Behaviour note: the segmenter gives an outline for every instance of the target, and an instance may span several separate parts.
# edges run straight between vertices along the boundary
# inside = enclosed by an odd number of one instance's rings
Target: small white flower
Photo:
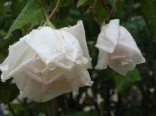
[[[98,38],[96,46],[99,50],[99,54],[98,61],[96,68],[97,69],[106,69],[107,67],[107,65],[119,73],[123,75],[126,75],[127,72],[134,69],[136,65],[137,64],[144,63],[145,61],[145,60],[137,46],[135,41],[131,35],[123,26],[119,26],[119,20],[117,19],[113,20],[111,20],[109,24],[103,26]]]
[[[91,68],[91,59],[89,55],[85,37],[85,33],[82,21],[79,21],[75,26],[68,28],[64,28],[57,30],[53,29],[49,27],[41,27],[32,31],[27,35],[22,38],[15,44],[9,47],[9,54],[5,61],[0,65],[0,68],[2,72],[1,78],[2,82],[12,77],[13,77],[15,82],[17,86],[20,90],[20,97],[27,97],[39,102],[43,102],[47,101],[64,93],[73,91],[77,93],[79,88],[85,86],[91,86],[93,82],[90,79],[90,75],[86,69]]]

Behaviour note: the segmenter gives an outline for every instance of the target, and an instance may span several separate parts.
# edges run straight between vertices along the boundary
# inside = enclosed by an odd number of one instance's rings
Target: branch
[[[46,8],[46,0],[43,0],[44,8]]]
[[[101,1],[103,2],[103,5],[106,10],[109,11],[109,7],[108,9],[106,0]]]
[[[48,20],[51,20],[56,12],[58,8],[60,1],[61,0],[57,0],[57,3],[55,7],[51,13],[48,18],[50,19]]]
[[[108,23],[109,19],[113,12],[116,5],[116,0],[114,0],[114,2],[112,8],[108,14],[106,18],[106,23]]]

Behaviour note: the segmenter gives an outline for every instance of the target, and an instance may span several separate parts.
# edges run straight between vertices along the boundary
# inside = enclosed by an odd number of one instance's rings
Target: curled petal
[[[81,47],[83,51],[83,56],[87,58],[89,60],[88,63],[88,68],[92,68],[91,63],[91,59],[89,55],[89,51],[88,50],[85,36],[85,32],[83,24],[81,20],[77,22],[77,25],[67,28],[67,27],[60,29],[63,30],[64,30],[70,33],[78,40]]]
[[[45,85],[36,81],[32,80],[28,78],[24,88],[23,91],[20,91],[20,97],[22,98],[29,97],[29,98],[39,102],[44,102],[54,98],[64,93],[70,92],[72,90],[70,85],[69,82],[66,81],[62,79],[63,80],[59,80],[55,81],[55,83],[47,85]]]
[[[24,40],[30,37],[28,36],[30,35],[27,35],[18,42],[13,45],[9,47],[9,54],[6,60],[0,65],[0,69],[2,72],[2,81],[4,81],[10,78],[21,70],[23,70],[29,66],[29,65],[33,63],[35,59],[35,55],[33,51],[30,49],[28,47],[25,43]],[[22,56],[24,57],[21,57]]]
[[[142,55],[138,47],[137,46],[135,41],[131,35],[127,30],[128,29],[126,29],[122,26],[120,26],[120,34],[121,32],[119,39],[118,37],[118,42],[123,44],[128,52],[128,49],[132,51],[133,51],[132,60],[133,63],[138,64],[146,62],[145,61],[145,59]]]
[[[120,66],[122,65],[118,65],[120,64],[115,60],[109,60],[108,64],[110,68],[111,68],[120,74],[125,76],[126,75],[128,71],[130,71],[134,69],[136,65],[132,63],[130,63]]]
[[[99,70],[102,69],[106,69],[107,68],[108,60],[108,53],[102,50],[99,50],[99,53],[98,60],[97,64],[95,68]]]
[[[30,38],[26,39],[26,42],[29,47],[35,52],[44,63],[49,63],[49,62],[51,59],[56,60],[56,57],[60,56],[60,54],[56,52],[59,51],[60,51],[59,40],[59,39],[55,30],[49,27],[44,27],[39,29],[33,30],[30,34]]]
[[[100,49],[109,53],[113,53],[114,50],[117,44],[117,40],[119,33],[119,20],[118,19],[114,20],[110,21],[111,22],[107,25],[102,27],[101,33],[99,35],[97,39],[97,44],[95,46]]]

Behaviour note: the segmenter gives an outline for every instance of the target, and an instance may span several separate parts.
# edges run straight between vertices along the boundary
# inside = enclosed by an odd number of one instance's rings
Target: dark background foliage
[[[82,116],[156,116],[156,59],[156,41],[155,43],[156,35],[156,0],[116,0],[115,7],[113,0],[61,0],[57,11],[51,21],[58,28],[75,25],[78,20],[83,20],[86,33],[87,43],[92,61],[93,69],[88,70],[94,83],[93,86],[80,88],[78,96],[76,96],[72,93],[64,94],[54,99],[44,103],[38,103],[26,98],[24,99],[18,99],[19,92],[15,84],[13,84],[10,79],[5,83],[0,82],[0,103],[3,108],[0,107],[0,115],[11,116]],[[125,77],[118,74],[116,72],[109,68],[105,70],[98,71],[94,69],[97,62],[98,50],[95,46],[98,35],[100,31],[100,27],[104,20],[110,21],[108,19],[120,19],[120,24],[126,27],[130,31],[143,55],[146,59],[146,63],[136,66],[135,70],[128,73]],[[0,0],[0,63],[7,57],[9,46],[19,40],[19,38],[23,36],[35,28],[43,24],[45,20],[45,14],[48,16],[57,3],[57,0]],[[109,18],[108,15],[113,7],[114,8],[113,12]],[[43,2],[46,1],[46,4]]]

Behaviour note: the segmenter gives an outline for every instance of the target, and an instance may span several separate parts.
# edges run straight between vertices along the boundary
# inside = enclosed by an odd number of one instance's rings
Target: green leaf
[[[65,6],[67,7],[63,7],[59,8],[59,10],[56,14],[57,20],[60,20],[58,19],[64,20],[69,14],[70,10],[70,6]]]
[[[2,13],[6,12],[7,6],[6,8],[4,4],[6,3],[6,0],[0,0],[0,14],[4,14]]]
[[[127,73],[126,77],[125,77],[121,75],[117,75],[115,78],[115,83],[117,91],[124,97],[126,97],[132,84],[134,84],[136,82],[141,81],[141,79],[139,71],[136,69]]]
[[[156,5],[154,0],[153,1],[151,0],[141,0],[141,9],[143,16],[145,19],[147,25],[152,34],[153,34],[154,38],[155,40],[156,38],[156,12],[155,14],[156,10]]]
[[[3,103],[8,103],[12,101],[16,98],[19,93],[19,91],[16,85],[14,84],[8,84],[11,82],[8,81],[4,83],[3,84],[0,80],[0,101],[5,102]]]
[[[78,0],[77,5],[77,7],[84,6],[85,6],[91,3],[93,1],[91,0]]]
[[[94,11],[94,15],[95,15],[99,24],[101,25],[105,19],[107,15],[107,11],[104,7],[102,1],[97,1],[96,4]]]
[[[9,102],[13,101],[19,94],[19,91],[16,85],[15,84],[11,84],[10,86],[9,84],[9,88],[11,92]]]
[[[26,4],[27,2],[26,1],[28,0],[11,0],[12,3],[11,6],[12,13],[14,17],[17,17],[20,13]]]
[[[59,7],[65,7],[71,5],[72,1],[73,0],[60,0]],[[59,0],[54,0],[57,1]]]
[[[107,0],[107,4],[108,4],[112,6],[113,6],[114,2],[114,0]],[[115,0],[117,1],[119,0]]]
[[[116,3],[115,8],[113,12],[113,16],[116,18],[117,16],[120,20],[121,17],[124,17],[124,11],[123,13],[124,10],[123,9],[125,5],[125,0],[117,0]]]
[[[8,103],[10,98],[10,95],[11,93],[9,89],[9,85],[6,83],[2,83],[0,80],[0,101],[5,102],[3,103]]]
[[[42,8],[40,0],[31,0],[24,8],[15,21],[12,26],[11,26],[7,35],[5,38],[6,40],[12,32],[17,29],[22,29],[25,25],[30,24],[31,24],[31,27],[33,27],[37,25],[38,25],[46,19],[44,19],[43,6]]]

